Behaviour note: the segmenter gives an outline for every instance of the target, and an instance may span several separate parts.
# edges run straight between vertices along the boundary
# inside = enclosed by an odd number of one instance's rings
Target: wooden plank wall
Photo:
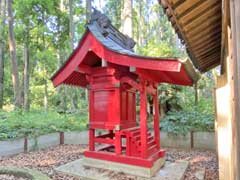
[[[223,12],[224,16],[223,21],[222,48],[223,71],[222,69],[223,74],[217,78],[217,86],[215,91],[216,111],[216,116],[218,148],[219,172],[219,180],[240,180],[240,0],[225,0],[223,6],[224,7]]]
[[[230,108],[231,100],[230,102],[231,96],[230,92],[231,88],[229,82],[230,77],[228,75],[227,70],[230,68],[228,67],[224,74],[220,76],[218,76],[217,81],[217,86],[215,94],[216,98],[215,100],[216,106],[216,115],[217,119],[215,124],[217,124],[217,146],[218,152],[219,170],[219,174],[220,180],[224,180],[229,179],[230,175],[230,171],[231,151],[231,139],[232,135],[231,126],[231,106]],[[228,57],[228,60],[226,59],[227,62],[229,59]]]
[[[232,153],[231,151],[232,160],[231,165],[232,169],[231,178],[239,180],[240,178],[240,103],[240,51],[240,0],[230,0],[230,8],[231,34],[232,41],[231,46],[231,51],[232,51],[231,55],[233,66],[232,72],[233,82],[232,88],[233,110],[233,118],[232,122],[233,124],[232,129],[233,133],[232,142]]]

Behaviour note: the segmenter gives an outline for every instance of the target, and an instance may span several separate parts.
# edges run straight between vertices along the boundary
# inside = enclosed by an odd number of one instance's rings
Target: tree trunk
[[[88,23],[91,17],[92,4],[92,0],[86,0],[86,19]]]
[[[48,92],[47,79],[45,74],[44,85],[44,108],[46,112],[48,109]],[[46,71],[46,67],[45,69],[45,73],[47,74]]]
[[[149,23],[150,19],[149,15],[150,13],[149,14],[150,5],[150,1],[148,0],[146,0],[146,4],[144,8],[146,8],[147,11],[145,15],[146,17],[146,22]],[[149,25],[145,27],[146,29],[146,33],[145,31],[146,36],[144,38],[146,44],[148,44],[150,33],[150,26]]]
[[[44,68],[43,66],[44,74],[43,80],[44,82],[44,100],[43,98],[44,108],[46,112],[48,109],[48,85],[47,83],[48,79],[48,75],[47,62],[46,64],[47,59],[43,59],[44,63]],[[45,35],[43,32],[42,37],[43,45],[43,49],[45,52],[46,48]],[[43,11],[42,16],[42,20],[45,25],[45,14]]]
[[[138,3],[138,14],[139,18],[138,27],[139,25],[138,29],[139,33],[138,31],[138,44],[140,48],[143,45],[144,41],[144,35],[146,35],[144,31],[144,30],[146,26],[144,22],[145,21],[144,18],[144,14],[143,9],[145,4],[144,3],[142,0],[139,0]]]
[[[89,22],[91,18],[92,8],[92,0],[86,0],[86,21]],[[88,91],[86,88],[84,92],[85,96],[85,100],[88,100]],[[99,4],[101,8],[101,1],[99,1]]]
[[[69,37],[70,48],[73,52],[74,48],[74,30],[73,13],[73,0],[69,0],[69,27],[70,31],[69,32],[69,36],[70,38]],[[71,88],[71,89],[68,90],[72,91],[71,103],[72,107],[73,110],[76,111],[78,110],[78,95],[76,89]]]
[[[69,40],[70,45],[70,49],[73,50],[74,48],[74,30],[73,15],[73,0],[69,0],[69,38],[70,42]]]
[[[3,42],[0,42],[0,109],[2,109],[3,105],[3,95],[4,79],[4,55],[3,46]]]
[[[56,105],[58,106],[58,112],[61,113],[65,113],[67,110],[66,90],[66,86],[64,85],[60,85],[62,86],[57,87],[57,91],[59,98],[59,100]],[[60,68],[63,64],[65,60],[65,56],[66,52],[65,51],[65,46],[61,47],[60,43],[59,41],[58,52],[58,67]],[[65,12],[66,11],[65,0],[61,0],[60,3],[60,10],[61,12]],[[58,25],[58,31],[59,35],[61,34],[60,25],[59,23]],[[72,0],[69,0],[69,4],[73,4],[72,3]],[[71,7],[70,14],[72,13],[72,9]],[[70,34],[70,40],[72,36]],[[69,9],[70,7],[73,5],[70,5]],[[70,42],[70,46],[71,48],[71,44]],[[72,22],[71,20],[70,25]],[[60,40],[60,37],[59,38]]]
[[[195,106],[199,105],[198,104],[198,84],[197,81],[194,85],[195,97]]]
[[[123,0],[123,9],[121,15],[122,28],[121,26],[122,33],[128,35],[129,37],[133,37],[133,30],[132,13],[132,0]]]
[[[66,86],[64,85],[62,85],[58,87],[57,90],[60,97],[60,103],[58,103],[59,108],[59,112],[61,113],[65,113],[67,111],[67,107],[66,100],[67,102],[66,95]],[[64,54],[66,54],[66,53],[63,48],[63,50],[61,49],[59,49],[58,54],[58,61],[59,59],[58,64],[59,68],[61,67],[64,62],[65,58]]]
[[[6,5],[6,0],[0,0],[0,109],[2,109],[3,105],[3,96],[4,80],[4,38],[5,30],[4,32],[5,22]]]
[[[102,6],[102,0],[99,0],[99,9],[100,9],[104,8]]]
[[[8,14],[9,32],[9,46],[10,54],[12,69],[12,80],[14,92],[14,97],[15,103],[14,101],[15,107],[16,108],[20,108],[21,106],[21,98],[19,81],[18,64],[16,53],[16,47],[14,33],[14,25],[13,27],[14,21],[13,16],[13,12],[12,8],[13,0],[8,0]]]
[[[24,108],[25,111],[29,111],[30,107],[29,100],[29,75],[30,71],[29,56],[29,48],[27,43],[25,43],[24,46],[24,85],[23,89],[24,95],[24,100],[23,104]]]

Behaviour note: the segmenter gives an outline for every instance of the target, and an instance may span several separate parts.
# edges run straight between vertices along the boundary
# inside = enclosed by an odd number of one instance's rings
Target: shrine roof
[[[107,16],[94,9],[90,22],[87,25],[87,27],[90,31],[101,43],[103,45],[109,49],[118,53],[127,55],[139,57],[144,59],[148,59],[163,60],[163,59],[170,60],[178,60],[178,58],[174,57],[157,57],[143,56],[136,53],[133,49],[136,43],[133,39],[122,33],[116,28],[111,24],[111,22]]]
[[[199,79],[199,74],[195,70],[189,59],[181,60],[174,57],[149,57],[138,55],[133,49],[135,44],[134,40],[118,31],[111,23],[107,16],[94,9],[91,18],[86,27],[86,31],[76,48],[62,67],[53,75],[51,79],[55,87],[60,84],[66,84],[85,87],[88,83],[85,76],[84,72],[76,72],[76,68],[82,65],[86,65],[89,67],[94,67],[101,66],[100,61],[103,59],[110,63],[116,64],[121,66],[130,67],[134,67],[153,80],[159,82],[164,82],[183,85],[191,85]],[[82,84],[78,83],[74,79],[82,80]]]

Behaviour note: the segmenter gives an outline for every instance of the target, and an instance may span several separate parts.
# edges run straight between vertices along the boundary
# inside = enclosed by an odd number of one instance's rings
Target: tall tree
[[[121,17],[122,3],[123,5],[122,1],[111,0],[107,0],[106,4],[104,8],[104,11],[106,14],[111,20],[113,24],[116,28],[120,29],[121,25]]]
[[[23,2],[16,2],[15,6],[17,7],[16,12],[16,21],[20,24],[22,24],[21,28],[18,29],[22,29],[21,32],[21,40],[19,43],[23,44],[23,83],[22,81],[23,91],[22,95],[23,101],[23,107],[25,111],[29,111],[30,107],[29,98],[29,91],[30,71],[30,49],[29,47],[31,42],[30,41],[30,28],[33,28],[31,27],[30,26],[30,18],[29,18],[32,14],[32,9],[31,5],[32,1],[31,0],[29,1],[25,1],[24,3],[24,7],[22,4]],[[27,13],[30,15],[26,16],[26,14]]]
[[[6,0],[0,0],[0,109],[2,109],[3,105],[3,95],[4,79],[4,45],[5,29],[5,22]]]
[[[92,4],[92,0],[86,0],[86,18],[87,22],[90,20],[91,16]]]
[[[132,13],[133,15],[132,8],[132,0],[123,0],[123,9],[121,15],[121,21],[122,25],[121,30],[122,32],[130,37],[133,37],[133,28]]]
[[[145,23],[144,23],[143,8],[143,2],[142,0],[138,0],[137,4],[138,6],[137,11],[138,15],[137,30],[138,33],[137,34],[138,46],[142,46],[143,42],[143,37],[144,33],[143,32],[143,28]]]
[[[12,80],[14,92],[14,97],[15,103],[14,101],[15,107],[20,108],[21,106],[21,98],[20,89],[19,78],[18,67],[18,63],[16,53],[16,45],[14,33],[14,22],[12,4],[13,4],[13,0],[8,0],[8,15],[9,33],[9,46],[10,54],[12,69]]]
[[[73,50],[74,48],[74,29],[73,14],[73,0],[69,0],[69,37],[70,49]]]
[[[26,42],[24,44],[24,78],[23,78],[24,80],[23,85],[24,99],[23,103],[24,109],[25,111],[29,111],[30,107],[29,98],[29,83],[30,71],[29,54],[29,47],[27,39]]]
[[[43,68],[44,74],[43,78],[44,84],[44,108],[46,112],[48,109],[48,82],[47,84],[48,78],[48,73],[47,62],[46,55],[43,60],[44,61]],[[42,33],[42,45],[43,51],[46,51],[46,40],[45,35],[46,34]],[[42,10],[42,23],[45,24],[46,24],[46,21],[45,12],[46,11]]]
[[[198,93],[198,84],[197,81],[194,85],[195,99],[195,103],[194,101],[196,107],[198,104],[198,98],[199,100]]]
[[[63,34],[61,24],[62,26],[61,20],[63,20],[62,16],[58,16],[57,33],[57,39],[58,39],[57,43],[58,63],[58,68],[60,68],[64,62],[66,58],[66,47],[64,47],[64,42],[62,34]],[[67,87],[64,85],[62,85],[57,88],[58,94],[60,98],[59,99],[60,101],[59,106],[59,110],[57,111],[65,113],[67,109],[67,102],[66,93]],[[66,7],[66,0],[61,0],[60,3],[60,11],[61,13],[65,13],[67,8]],[[72,0],[69,0],[69,7],[72,2]],[[70,46],[71,48],[71,45]]]
[[[73,51],[74,49],[74,29],[73,14],[73,0],[69,0],[69,40],[70,50]],[[76,89],[72,89],[73,93],[72,94],[72,107],[75,112],[78,108],[78,95]]]
[[[91,18],[92,8],[92,0],[86,0],[86,21],[89,22]],[[88,98],[88,91],[89,90],[85,89],[85,100],[89,99]]]

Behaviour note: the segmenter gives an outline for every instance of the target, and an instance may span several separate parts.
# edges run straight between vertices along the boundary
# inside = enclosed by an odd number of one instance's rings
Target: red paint
[[[55,87],[63,83],[71,85],[86,87],[88,81],[84,81],[80,74],[76,75],[72,78],[67,78],[75,71],[77,66],[83,65],[87,65],[90,67],[99,62],[103,59],[109,63],[111,63],[115,65],[128,67],[132,66],[137,68],[137,74],[144,76],[149,80],[161,83],[162,82],[177,84],[182,85],[192,85],[193,82],[186,72],[183,65],[175,58],[148,58],[137,56],[131,56],[112,51],[103,46],[91,33],[92,32],[87,31],[78,46],[61,69],[51,78]],[[77,78],[81,78],[82,84],[73,80]],[[84,76],[86,74],[82,73]]]
[[[158,148],[160,147],[160,138],[159,123],[159,114],[158,99],[158,94],[157,92],[155,96],[153,96],[154,110],[155,110],[154,115],[154,129],[155,141]]]
[[[183,65],[176,59],[156,58],[148,58],[137,56],[132,56],[116,52],[106,48],[88,31],[87,31],[76,49],[64,65],[52,78],[53,83],[55,87],[61,84],[65,84],[84,87],[87,87],[89,91],[89,151],[85,152],[85,156],[93,158],[146,167],[152,167],[154,162],[160,158],[165,156],[165,152],[160,147],[159,119],[157,83],[164,82],[185,85],[192,85],[192,81],[186,72]],[[154,102],[154,135],[149,132],[147,124],[147,94],[153,96]],[[136,120],[136,91],[140,92],[140,123],[138,127]],[[96,136],[95,131],[99,129],[108,131],[107,134]],[[108,144],[104,148],[98,149],[95,148],[95,143]],[[101,67],[101,59],[107,61],[108,67]],[[137,67],[135,72],[130,72],[129,66]],[[123,139],[126,139],[126,145],[121,144]]]

